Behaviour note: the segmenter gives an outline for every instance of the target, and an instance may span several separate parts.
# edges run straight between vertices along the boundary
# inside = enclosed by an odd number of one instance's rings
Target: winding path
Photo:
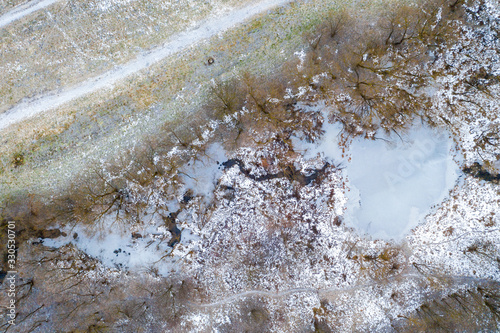
[[[99,90],[112,88],[117,82],[158,62],[165,58],[199,42],[221,33],[245,21],[258,14],[279,6],[286,4],[291,0],[263,0],[233,11],[223,16],[214,17],[202,22],[194,29],[174,35],[171,39],[162,46],[140,55],[135,59],[101,75],[84,81],[73,87],[65,88],[23,101],[0,115],[0,130],[12,124],[47,110],[55,108],[73,100]]]
[[[187,302],[188,305],[194,308],[200,308],[198,309],[217,307],[234,302],[246,297],[259,296],[273,298],[279,298],[298,293],[307,293],[316,294],[320,297],[325,298],[331,297],[335,294],[347,292],[381,285],[379,281],[370,282],[343,288],[328,288],[324,289],[304,288],[294,288],[276,292],[259,290],[252,290],[246,291],[232,295],[214,302],[205,303]],[[450,275],[443,275],[439,278],[445,278],[450,279],[459,284],[472,283],[482,283],[495,282],[489,279],[468,276]],[[397,279],[405,279],[409,278],[420,279],[427,279],[428,276],[417,273],[402,273],[390,277],[386,280],[391,281]],[[435,274],[431,276],[437,277]]]

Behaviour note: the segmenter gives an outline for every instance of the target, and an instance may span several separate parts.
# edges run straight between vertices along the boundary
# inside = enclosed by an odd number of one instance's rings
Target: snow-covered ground
[[[334,216],[342,216],[347,225],[355,227],[360,234],[367,234],[375,239],[392,239],[400,241],[417,225],[425,222],[426,216],[434,206],[440,206],[456,183],[459,173],[458,166],[455,160],[453,141],[450,135],[417,123],[406,133],[390,136],[381,135],[378,140],[370,140],[359,137],[342,144],[341,126],[337,123],[324,123],[325,133],[318,143],[310,143],[294,138],[294,149],[304,155],[296,162],[300,170],[316,164],[321,168],[321,161],[327,161],[341,168],[330,176],[331,180],[322,185],[322,189],[308,188],[301,196],[308,198],[300,204],[309,205],[311,200],[318,206],[314,209],[322,212],[325,225],[329,227]],[[252,180],[243,176],[237,166],[224,170],[222,163],[231,158],[219,143],[209,145],[205,152],[179,169],[179,178],[182,185],[179,193],[188,193],[192,197],[203,198],[197,204],[219,205],[230,191],[237,191],[240,203],[233,207],[223,205],[210,215],[209,226],[200,227],[202,209],[186,209],[182,196],[169,201],[161,200],[168,212],[182,212],[176,217],[181,229],[181,242],[173,249],[167,243],[173,236],[166,228],[151,201],[150,214],[144,217],[149,222],[128,228],[120,223],[117,213],[110,213],[91,233],[83,226],[63,228],[69,236],[43,241],[46,246],[57,247],[71,243],[91,256],[99,259],[107,267],[142,271],[155,267],[161,275],[166,276],[179,268],[175,263],[192,250],[200,248],[203,239],[211,239],[218,228],[236,213],[240,216],[242,207],[258,206],[268,200],[279,200],[276,193],[269,196],[257,194],[260,190],[275,192],[272,188],[281,182]],[[269,153],[243,149],[236,156],[250,167]],[[326,205],[326,194],[335,188],[334,205]],[[252,218],[240,218],[238,223],[243,223],[241,228]],[[348,233],[327,236],[348,238]],[[132,233],[141,234],[140,238],[132,238]],[[254,169],[255,174],[263,173],[261,169]],[[303,213],[313,214],[305,208]],[[79,237],[73,238],[75,231]],[[342,191],[341,183],[346,185]]]
[[[244,331],[238,324],[253,316],[270,326],[250,326],[249,331],[268,332],[321,331],[321,326],[340,331],[392,331],[394,322],[410,319],[427,302],[458,293],[481,283],[499,281],[500,203],[498,185],[461,174],[459,168],[476,159],[475,136],[494,122],[475,123],[454,114],[448,123],[465,123],[464,127],[443,126],[434,128],[414,122],[407,132],[388,135],[381,132],[369,133],[368,138],[347,136],[339,123],[323,123],[324,134],[314,144],[299,138],[300,131],[290,141],[282,129],[266,116],[245,107],[230,117],[213,122],[228,130],[245,114],[258,124],[242,135],[241,146],[230,152],[211,140],[215,126],[190,143],[181,142],[171,150],[152,157],[154,166],[108,172],[105,165],[98,165],[108,182],[130,172],[141,173],[156,167],[169,172],[151,172],[151,182],[134,181],[135,175],[129,177],[115,198],[122,196],[119,204],[113,204],[101,220],[60,227],[68,236],[42,240],[50,249],[27,242],[26,251],[57,253],[73,246],[102,263],[107,270],[91,272],[105,279],[119,272],[137,279],[144,276],[167,282],[158,290],[141,285],[148,295],[140,298],[123,290],[126,300],[138,300],[139,305],[129,312],[121,308],[124,299],[110,292],[103,303],[114,297],[117,315],[111,325],[123,325],[134,322],[133,312],[146,313],[148,322],[173,320],[178,326],[171,331]],[[179,283],[192,289],[188,299],[174,310],[174,320],[146,312],[157,308],[147,302],[161,294],[161,302],[169,302],[165,295],[170,291],[174,302],[178,302],[169,279],[175,274],[184,274]],[[317,101],[297,106],[298,117],[307,120],[307,111],[322,110],[325,119],[330,113],[328,102]],[[31,264],[49,275],[63,267],[47,260],[41,265],[30,257]],[[445,102],[440,99],[448,90],[434,91],[435,106]],[[32,317],[37,319],[58,309],[48,306]],[[95,319],[97,296],[92,296],[89,311]],[[75,298],[87,297],[90,293],[76,293],[71,285],[68,294]],[[240,163],[223,168],[220,162],[236,158]],[[300,182],[306,176],[322,172],[313,182]],[[182,233],[179,244],[168,245],[178,231]],[[176,168],[165,167],[178,161],[185,163]],[[69,267],[78,277],[83,269]],[[494,105],[487,108],[496,120]],[[436,107],[445,117],[448,109]],[[75,306],[85,308],[87,300]],[[472,110],[467,116],[476,116]]]

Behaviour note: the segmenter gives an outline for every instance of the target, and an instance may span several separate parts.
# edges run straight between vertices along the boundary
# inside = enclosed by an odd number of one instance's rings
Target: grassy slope
[[[182,52],[182,57],[173,56],[116,86],[112,92],[97,93],[76,101],[73,105],[62,107],[10,128],[2,135],[4,144],[0,149],[1,158],[0,171],[2,196],[19,191],[45,191],[52,192],[65,184],[97,159],[101,159],[121,149],[133,146],[143,134],[156,135],[160,124],[186,113],[196,112],[205,97],[210,79],[231,76],[241,71],[264,72],[278,65],[295,51],[303,47],[303,35],[332,10],[340,8],[337,2],[323,3],[318,1],[287,7],[266,15],[213,39]],[[12,159],[16,153],[22,153],[27,163],[19,168],[13,168]],[[203,64],[209,54],[218,60],[210,67]]]
[[[20,20],[1,29],[0,62],[0,113],[24,97],[31,97],[79,82],[84,79],[106,71],[133,58],[139,53],[162,43],[177,32],[189,29],[194,23],[232,6],[238,7],[247,4],[249,0],[223,0],[199,3],[195,1],[184,0],[179,2],[149,1],[62,1],[26,16]]]

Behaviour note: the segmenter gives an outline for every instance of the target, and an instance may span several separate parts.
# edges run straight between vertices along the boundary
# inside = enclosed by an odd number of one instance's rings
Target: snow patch
[[[181,177],[185,186],[186,190],[191,190],[196,195],[201,195],[208,199],[212,198],[217,180],[221,177],[223,168],[222,163],[228,159],[222,146],[218,143],[214,143],[207,148],[203,156],[195,160],[191,161],[180,169],[181,173]]]

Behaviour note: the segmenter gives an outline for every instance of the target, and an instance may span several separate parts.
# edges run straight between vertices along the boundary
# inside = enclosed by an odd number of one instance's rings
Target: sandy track
[[[33,98],[22,101],[4,113],[0,115],[0,130],[12,124],[47,110],[55,108],[69,102],[74,99],[84,96],[95,91],[112,88],[117,82],[154,64],[169,56],[201,41],[223,32],[245,21],[258,14],[289,2],[291,0],[263,0],[233,11],[222,16],[214,17],[202,22],[194,29],[174,35],[171,39],[162,46],[140,55],[135,59],[101,75],[87,80],[73,87],[65,88]]]
[[[0,17],[0,28],[1,28],[32,13],[38,10],[42,9],[51,5],[59,1],[60,0],[35,0],[19,6],[17,6],[10,11],[6,13]]]

